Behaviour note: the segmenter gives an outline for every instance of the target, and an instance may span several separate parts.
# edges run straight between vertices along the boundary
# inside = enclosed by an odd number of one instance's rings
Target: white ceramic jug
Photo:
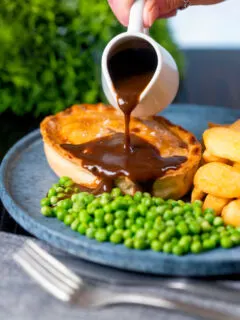
[[[143,27],[143,9],[145,0],[135,0],[135,1],[131,9],[128,30],[125,32],[113,38],[106,47],[103,53],[102,60],[102,84],[104,92],[110,104],[118,109],[117,97],[108,69],[108,60],[114,50],[119,46],[123,46],[124,42],[129,43],[129,40],[143,39],[144,40],[151,44],[157,54],[158,62],[155,72],[151,80],[140,96],[139,103],[133,112],[133,116],[144,117],[154,115],[161,111],[171,103],[177,94],[179,83],[179,75],[176,63],[168,51],[155,41],[148,35],[148,30]]]

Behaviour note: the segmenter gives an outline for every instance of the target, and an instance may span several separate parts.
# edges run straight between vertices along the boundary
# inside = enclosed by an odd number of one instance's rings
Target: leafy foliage
[[[124,30],[114,17],[109,8],[106,0],[17,0],[13,1],[1,0],[0,21],[0,113],[6,110],[10,110],[19,115],[32,112],[37,116],[57,112],[76,102],[83,102],[92,103],[104,98],[101,88],[100,73],[100,66],[101,52],[109,40],[117,34]],[[152,34],[155,39],[163,44],[174,56],[181,65],[181,57],[170,35],[165,21],[158,21],[152,29]]]

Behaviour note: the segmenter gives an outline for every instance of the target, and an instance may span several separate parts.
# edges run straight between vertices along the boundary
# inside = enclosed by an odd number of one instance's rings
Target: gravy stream
[[[117,47],[108,61],[109,72],[117,94],[118,104],[124,115],[125,121],[125,133],[116,132],[111,135],[99,138],[79,145],[64,144],[60,145],[73,156],[82,160],[82,166],[97,176],[101,178],[102,182],[92,193],[98,194],[111,191],[114,184],[115,179],[122,177],[129,178],[135,185],[137,190],[152,191],[152,183],[170,169],[177,169],[182,163],[186,161],[186,157],[180,156],[176,156],[165,158],[160,155],[159,150],[142,138],[134,134],[130,134],[130,120],[132,112],[139,102],[139,98],[141,94],[150,81],[156,69],[157,63],[157,56],[155,51],[149,43],[143,40],[135,40],[123,45],[127,47]]]

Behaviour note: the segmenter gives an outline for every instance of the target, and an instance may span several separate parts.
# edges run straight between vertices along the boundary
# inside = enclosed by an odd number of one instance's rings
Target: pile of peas
[[[110,241],[115,244],[119,244],[123,243],[127,248],[140,250],[149,249],[159,252],[161,251],[169,254],[182,255],[189,253],[196,254],[213,249],[220,246],[227,249],[240,244],[240,228],[236,228],[229,225],[225,226],[221,217],[215,215],[214,211],[211,209],[202,210],[202,202],[186,203],[181,200],[164,200],[160,198],[153,197],[148,193],[137,192],[132,196],[122,194],[119,188],[112,189],[111,193],[104,193],[99,196],[95,196],[86,192],[80,192],[71,179],[67,177],[61,177],[58,183],[53,185],[49,191],[46,198],[41,200],[41,212],[44,216],[51,217],[56,217],[66,225],[71,227],[71,229],[91,239],[95,239],[100,242]]]

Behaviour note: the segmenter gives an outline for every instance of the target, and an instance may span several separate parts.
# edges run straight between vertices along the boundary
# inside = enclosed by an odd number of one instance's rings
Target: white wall
[[[216,5],[206,6],[193,6],[178,12],[178,15],[170,20],[170,24],[175,38],[181,47],[186,48],[204,47],[211,48],[240,48],[240,0],[227,0],[224,2]]]

